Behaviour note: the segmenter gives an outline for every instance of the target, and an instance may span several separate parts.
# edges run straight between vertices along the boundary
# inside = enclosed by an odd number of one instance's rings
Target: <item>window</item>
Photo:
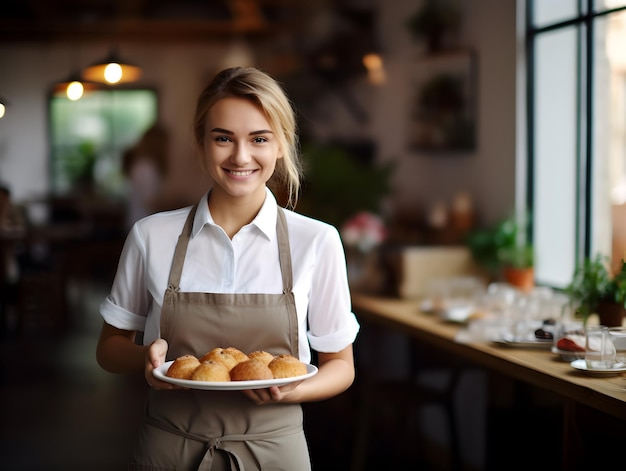
[[[533,240],[536,251],[536,278],[538,283],[561,288],[567,285],[577,264],[585,258],[600,254],[609,256],[614,267],[626,256],[626,47],[626,0],[528,0],[527,7],[529,131],[529,203],[533,216]]]
[[[121,158],[124,151],[138,141],[142,134],[157,121],[157,96],[153,90],[104,90],[93,92],[76,101],[71,101],[64,96],[52,96],[49,103],[51,152],[50,161],[52,191],[56,194],[63,194],[85,185],[100,192],[114,196],[124,194],[124,178],[121,172]]]

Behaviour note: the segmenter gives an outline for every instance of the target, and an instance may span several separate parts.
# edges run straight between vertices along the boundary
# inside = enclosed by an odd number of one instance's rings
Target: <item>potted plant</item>
[[[613,277],[608,268],[609,258],[598,254],[594,259],[584,259],[583,264],[579,265],[575,271],[572,279],[565,290],[570,297],[570,301],[577,316],[582,319],[585,326],[591,314],[597,314],[599,318],[599,323],[610,327],[621,326],[623,322],[626,305],[626,262],[622,259],[621,268]]]
[[[530,291],[534,286],[534,246],[524,238],[523,229],[525,225],[522,220],[512,217],[501,221],[492,227],[472,232],[468,235],[467,244],[475,261],[482,267],[493,280],[501,279],[515,286],[523,291]]]

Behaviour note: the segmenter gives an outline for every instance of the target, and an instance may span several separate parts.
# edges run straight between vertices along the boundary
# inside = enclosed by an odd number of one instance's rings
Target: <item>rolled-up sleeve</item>
[[[333,332],[333,333],[318,337],[314,335],[310,330],[308,333],[308,337],[311,347],[318,352],[334,352],[339,351],[351,344],[355,341],[358,332],[360,328],[359,324],[354,314],[350,313],[343,327]]]
[[[110,296],[107,296],[100,306],[100,313],[106,323],[120,329],[132,331],[144,331],[146,322],[146,316],[138,315],[131,312],[115,304],[112,300]]]

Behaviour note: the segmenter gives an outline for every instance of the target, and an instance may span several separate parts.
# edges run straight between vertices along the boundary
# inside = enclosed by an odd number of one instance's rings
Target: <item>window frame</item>
[[[579,266],[587,258],[592,257],[592,216],[594,145],[593,125],[594,119],[594,48],[595,21],[600,18],[626,10],[626,5],[597,11],[594,0],[577,0],[577,15],[573,18],[537,27],[533,25],[534,9],[535,3],[543,0],[526,0],[525,22],[526,54],[526,127],[527,131],[526,166],[526,206],[533,215],[537,202],[535,198],[535,113],[536,85],[535,81],[536,49],[537,37],[545,33],[577,25],[578,42],[576,54],[578,58],[577,82],[578,90],[576,107],[577,111],[577,160],[575,234],[575,267]],[[532,242],[535,229],[534,220],[526,235]]]

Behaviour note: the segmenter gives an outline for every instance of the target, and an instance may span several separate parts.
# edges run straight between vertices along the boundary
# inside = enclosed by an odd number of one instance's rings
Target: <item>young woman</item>
[[[193,125],[203,167],[214,184],[194,207],[159,213],[136,222],[128,236],[112,288],[100,309],[104,322],[97,350],[98,364],[113,373],[143,372],[150,387],[145,414],[130,468],[136,470],[307,470],[311,467],[302,421],[301,402],[325,400],[346,390],[355,379],[352,345],[360,328],[351,310],[344,251],[336,228],[280,207],[268,186],[283,183],[292,208],[295,203],[301,176],[294,111],[282,88],[268,75],[254,68],[230,68],[219,73],[199,96]],[[307,380],[278,387],[240,391],[209,391],[177,388],[154,377],[152,371],[164,362],[185,354],[201,356],[213,348],[232,346],[245,352],[265,350],[275,354],[291,354],[310,364],[312,348],[317,352],[319,372]],[[143,346],[135,343],[136,331],[144,331]]]

